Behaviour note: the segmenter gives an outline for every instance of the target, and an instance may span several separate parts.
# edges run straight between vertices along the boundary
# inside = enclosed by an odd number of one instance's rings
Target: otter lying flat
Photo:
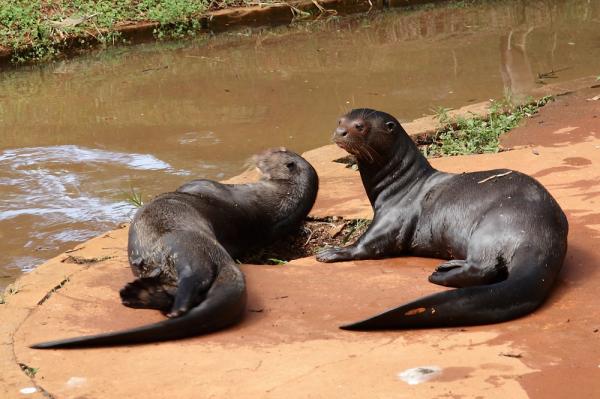
[[[267,244],[289,233],[299,226],[311,209],[316,197],[318,186],[318,177],[312,166],[300,156],[284,149],[271,149],[254,158],[262,177],[257,183],[228,185],[208,180],[196,180],[183,185],[174,192],[162,194],[138,210],[129,229],[128,256],[132,270],[137,279],[123,288],[120,293],[124,305],[135,308],[159,309],[170,318],[164,321],[127,330],[41,343],[31,346],[36,349],[84,347],[128,344],[175,339],[212,332],[236,323],[241,319],[245,310],[246,292],[244,277],[234,260],[250,249]]]

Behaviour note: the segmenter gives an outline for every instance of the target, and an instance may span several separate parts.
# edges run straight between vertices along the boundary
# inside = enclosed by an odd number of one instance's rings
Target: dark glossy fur
[[[374,219],[368,230],[351,247],[327,249],[317,255],[318,261],[329,262],[411,255],[449,259],[438,267],[429,278],[430,282],[459,289],[433,294],[360,322],[341,327],[356,330],[419,328],[496,323],[522,316],[536,309],[547,297],[563,263],[567,247],[568,222],[560,207],[544,187],[534,179],[521,173],[505,169],[459,174],[450,174],[434,170],[395,118],[388,114],[368,109],[356,109],[341,118],[333,138],[338,145],[356,156],[363,184],[374,211]]]
[[[318,186],[318,177],[312,166],[297,154],[281,149],[273,149],[254,158],[262,176],[258,182],[247,184],[223,184],[208,180],[195,180],[185,184],[173,192],[160,195],[137,212],[129,230],[128,256],[132,270],[137,279],[123,288],[121,294],[123,304],[130,307],[157,309],[167,314],[169,320],[128,330],[43,343],[31,346],[40,349],[118,345],[174,339],[207,333],[232,325],[241,319],[245,310],[246,289],[243,275],[234,260],[250,249],[267,244],[297,228],[311,209],[316,197]]]

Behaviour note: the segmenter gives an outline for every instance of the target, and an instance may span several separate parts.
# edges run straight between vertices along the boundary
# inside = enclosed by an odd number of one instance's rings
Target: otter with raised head
[[[394,117],[386,113],[368,109],[355,109],[342,117],[333,135],[334,142],[357,158],[361,178],[374,212],[374,218],[368,230],[350,247],[325,249],[316,256],[319,261],[328,262],[410,255],[448,259],[431,274],[429,281],[436,284],[458,288],[427,296],[362,321],[340,327],[351,330],[422,328],[496,323],[519,317],[535,310],[547,297],[561,268],[567,248],[568,223],[563,211],[544,187],[534,179],[521,173],[506,169],[457,174],[439,172],[432,167]]]
[[[157,323],[121,331],[41,343],[31,346],[37,349],[86,347],[130,344],[182,338],[216,331],[238,322],[245,312],[246,290],[244,277],[234,260],[249,250],[269,243],[291,232],[300,225],[312,207],[318,190],[318,177],[312,166],[300,156],[284,149],[273,149],[256,156],[254,160],[261,174],[259,182],[247,184],[225,184],[203,179],[190,181],[173,192],[160,195],[137,211],[129,230],[128,255],[131,268],[137,279],[124,287],[120,293],[124,306],[162,310],[169,319]]]

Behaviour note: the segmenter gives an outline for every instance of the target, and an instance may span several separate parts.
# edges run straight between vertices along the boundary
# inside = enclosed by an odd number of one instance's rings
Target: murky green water
[[[385,110],[406,121],[432,112],[437,106],[453,107],[503,96],[509,90],[513,97],[524,96],[539,84],[538,74],[559,71],[544,80],[549,83],[600,73],[600,1],[497,1],[465,9],[447,6],[412,11],[398,10],[298,24],[291,27],[235,32],[183,42],[115,49],[41,67],[30,67],[0,73],[0,287],[60,251],[129,219],[134,209],[124,199],[132,186],[146,197],[172,189],[189,179],[201,177],[222,179],[242,172],[247,157],[267,147],[285,145],[299,152],[328,143],[338,115],[352,107],[371,107]]]

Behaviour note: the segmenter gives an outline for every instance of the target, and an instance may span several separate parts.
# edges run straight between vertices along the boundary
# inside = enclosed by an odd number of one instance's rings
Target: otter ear
[[[391,132],[395,129],[396,125],[396,123],[392,121],[389,121],[385,123],[385,125],[389,132]]]

